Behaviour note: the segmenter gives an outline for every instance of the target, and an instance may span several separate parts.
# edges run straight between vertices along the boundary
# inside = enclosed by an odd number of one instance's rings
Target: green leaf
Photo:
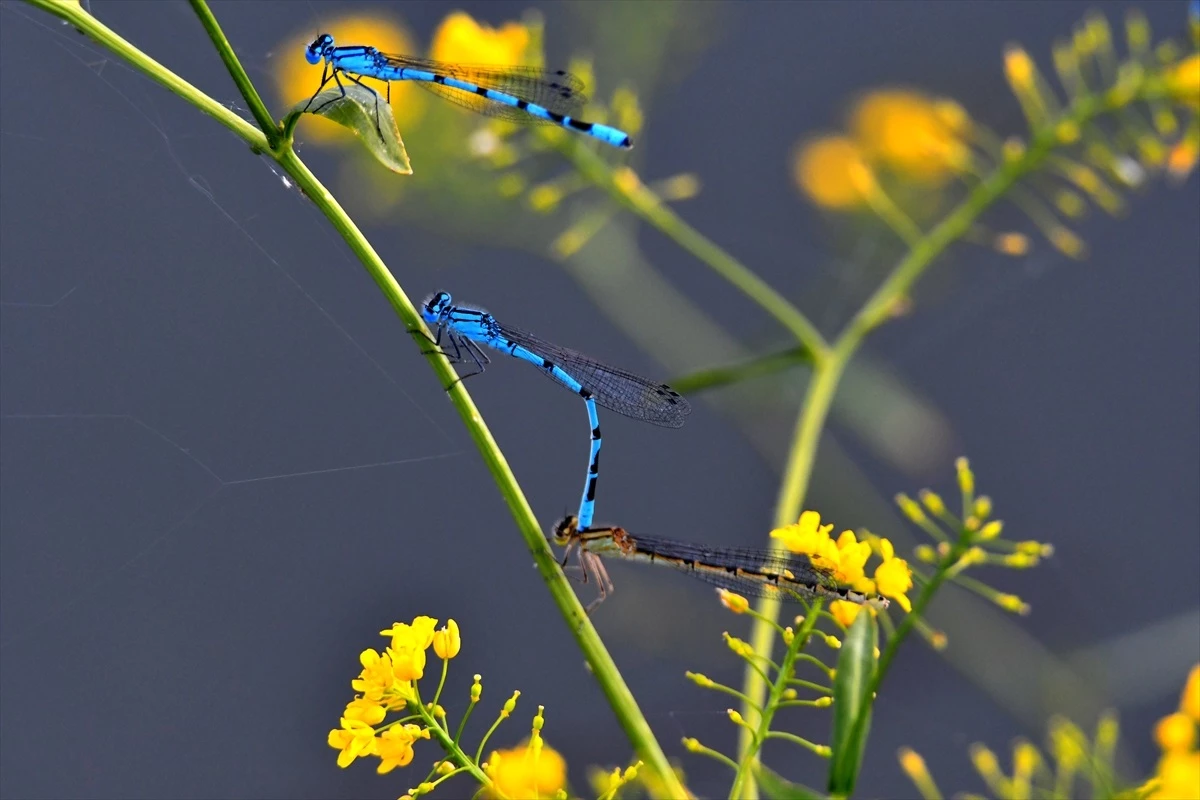
[[[738,364],[711,368],[672,378],[668,383],[677,391],[686,394],[719,387],[782,371],[801,364],[811,364],[814,360],[811,352],[802,345],[785,350],[755,357]]]
[[[302,113],[310,113],[330,120],[352,131],[359,137],[376,160],[392,171],[401,174],[412,174],[412,169],[389,103],[366,88],[350,82],[345,88],[345,95],[336,87],[319,93],[310,103],[307,99],[293,107],[288,117]]]
[[[864,609],[857,617],[844,638],[839,654],[833,688],[834,696],[834,716],[828,789],[832,795],[847,796],[853,791],[861,764],[869,727],[873,698],[866,696],[868,685],[875,671],[878,630],[874,616]],[[862,720],[855,724],[861,714]]]
[[[762,764],[758,764],[754,770],[756,780],[763,795],[770,800],[819,800],[823,797],[820,793],[798,784],[787,780]]]

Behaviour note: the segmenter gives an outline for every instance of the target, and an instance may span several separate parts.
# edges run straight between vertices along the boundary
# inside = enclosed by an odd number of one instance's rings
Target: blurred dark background
[[[474,715],[474,742],[513,688],[523,700],[493,744],[510,747],[525,736],[536,704],[546,705],[546,741],[568,758],[576,791],[586,794],[585,766],[626,763],[630,750],[544,589],[491,479],[437,382],[371,280],[316,211],[231,134],[49,17],[21,3],[0,3],[0,490],[0,794],[7,797],[396,797],[418,781],[437,753],[426,741],[409,769],[381,778],[362,762],[342,772],[324,739],[348,699],[360,649],[384,646],[378,631],[419,614],[459,620],[464,638],[444,702],[457,720],[474,671],[484,674],[484,705]],[[1184,186],[1153,182],[1117,223],[1095,214],[1079,228],[1093,255],[1071,262],[1043,243],[1019,260],[963,245],[932,268],[910,316],[876,333],[843,391],[807,503],[841,528],[864,526],[912,545],[887,498],[928,485],[953,497],[953,457],[967,454],[1012,538],[1052,541],[1057,555],[1041,569],[982,576],[1034,606],[1022,620],[948,592],[931,618],[951,637],[945,655],[912,641],[883,687],[860,791],[863,796],[911,796],[894,754],[904,744],[924,753],[943,790],[983,790],[966,752],[978,740],[1006,754],[1014,736],[1043,741],[1047,715],[1067,712],[1089,731],[1100,707],[1121,713],[1126,778],[1146,776],[1157,757],[1150,728],[1175,706],[1187,669],[1200,658],[1200,413],[1200,194],[1194,174]],[[887,3],[695,4],[676,9],[678,35],[653,81],[619,50],[620,31],[594,20],[632,17],[639,6],[541,3],[550,62],[590,52],[605,92],[622,79],[639,91],[648,119],[630,161],[647,179],[694,171],[704,190],[679,213],[834,331],[890,260],[857,264],[791,182],[789,151],[803,137],[839,126],[849,97],[880,85],[910,85],[957,99],[976,118],[1007,134],[1024,128],[1000,71],[1003,45],[1019,41],[1045,66],[1051,43],[1097,7],[1119,28],[1128,3]],[[597,285],[632,262],[751,353],[785,342],[768,318],[662,235],[621,214],[613,231],[567,270],[532,246],[502,247],[434,225],[375,219],[364,230],[412,298],[443,287],[515,324],[644,374],[670,376],[723,361],[706,351],[634,341],[639,326]],[[662,535],[730,544],[764,543],[803,374],[766,384],[787,410],[751,426],[734,401],[698,397],[686,428],[662,432],[606,413],[598,519]],[[722,698],[684,680],[688,668],[738,686],[742,672],[719,635],[746,629],[684,577],[615,565],[616,593],[594,620],[669,754],[686,734],[727,752],[735,741]],[[545,525],[576,505],[587,451],[583,408],[528,368],[501,360],[468,387]],[[217,99],[245,106],[186,3],[94,2],[99,19]],[[269,79],[280,41],[353,4],[214,3],[216,15],[274,110],[282,108]],[[369,6],[403,20],[423,47],[451,5],[410,3]],[[779,747],[765,758],[787,776],[820,787],[826,765],[808,754]],[[700,796],[724,795],[730,776],[717,764],[687,756],[681,763]],[[1183,38],[1185,3],[1142,3],[1157,34]],[[521,17],[529,3],[463,2],[460,7],[492,25]],[[301,153],[334,190],[345,151],[304,147]],[[881,381],[913,411],[882,422],[869,402]],[[791,715],[784,728],[827,742],[828,712]],[[418,173],[424,142],[405,136]]]

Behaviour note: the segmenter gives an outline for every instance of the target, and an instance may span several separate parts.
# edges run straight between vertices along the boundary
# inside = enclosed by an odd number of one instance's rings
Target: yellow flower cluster
[[[853,531],[844,530],[835,541],[829,535],[834,526],[830,524],[822,525],[819,513],[805,510],[798,523],[771,532],[771,537],[780,540],[787,549],[794,553],[808,555],[817,566],[829,570],[838,581],[863,594],[880,594],[894,600],[906,611],[911,610],[911,604],[906,594],[912,586],[911,572],[906,561],[895,556],[893,545],[886,539],[878,539],[878,554],[882,560],[873,573],[873,578],[866,576],[865,568],[872,551],[871,542],[858,541]],[[857,615],[857,610],[851,611],[843,606],[838,606],[843,617]],[[844,605],[859,608],[856,604],[849,603]]]
[[[457,655],[461,647],[461,639],[457,623],[451,618],[442,629],[436,629],[438,620],[425,616],[418,616],[410,623],[395,623],[381,634],[392,641],[382,654],[371,647],[360,654],[361,673],[350,683],[357,696],[347,704],[340,721],[340,727],[329,732],[328,744],[339,752],[337,764],[344,769],[360,757],[377,756],[382,760],[376,771],[383,775],[398,766],[406,766],[413,759],[413,744],[418,739],[431,737],[429,731],[419,725],[391,723],[378,730],[374,727],[383,721],[388,711],[404,710],[418,699],[415,683],[423,677],[426,663],[426,651],[432,646],[439,659],[448,660]]]
[[[1179,710],[1161,719],[1155,730],[1155,738],[1163,751],[1149,797],[1155,800],[1167,800],[1171,798],[1200,797],[1200,663],[1190,672],[1182,694]]]
[[[936,187],[968,166],[970,157],[966,136],[971,126],[969,117],[962,107],[950,100],[933,98],[912,90],[880,90],[867,95],[857,103],[850,115],[849,133],[825,135],[809,140],[798,147],[793,156],[793,175],[799,186],[815,204],[834,210],[849,210],[866,204],[877,187],[879,173],[890,173],[902,182]]]

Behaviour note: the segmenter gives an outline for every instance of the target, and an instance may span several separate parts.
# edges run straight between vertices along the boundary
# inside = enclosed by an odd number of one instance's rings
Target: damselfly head
[[[328,52],[332,51],[334,44],[334,39],[330,34],[324,33],[317,36],[312,43],[307,46],[305,54],[306,59],[310,64],[315,65],[319,63],[325,56]]]
[[[441,291],[433,294],[427,298],[422,307],[422,314],[427,324],[434,324],[439,322],[439,318],[442,313],[451,306],[451,294]]]
[[[561,546],[567,544],[578,535],[578,519],[573,515],[568,515],[554,525],[553,539],[556,544]]]

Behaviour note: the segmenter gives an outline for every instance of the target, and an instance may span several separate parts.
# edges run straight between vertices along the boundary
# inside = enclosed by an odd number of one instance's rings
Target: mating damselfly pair
[[[499,322],[494,316],[481,308],[453,304],[451,295],[443,291],[430,296],[421,307],[422,318],[437,331],[432,343],[454,363],[472,363],[476,369],[458,380],[483,372],[490,361],[485,348],[503,352],[537,366],[547,377],[585,399],[591,433],[588,469],[578,515],[565,518],[554,530],[555,543],[566,546],[563,565],[576,549],[584,581],[595,579],[600,594],[588,607],[589,611],[609,595],[614,588],[600,557],[604,556],[667,565],[719,587],[755,596],[794,600],[827,597],[886,608],[888,601],[880,596],[863,594],[841,587],[833,572],[804,555],[791,555],[765,550],[695,545],[678,540],[630,534],[622,528],[591,527],[594,514],[601,438],[596,405],[663,427],[680,428],[691,409],[686,400],[668,386],[604,364],[581,353],[548,342],[528,332]]]
[[[388,82],[388,99],[390,103],[390,81],[409,81],[454,103],[485,115],[526,123],[549,123],[582,133],[616,147],[631,148],[633,143],[626,132],[610,126],[578,119],[587,101],[582,81],[565,71],[523,66],[458,64],[385,53],[369,45],[335,45],[333,35],[322,33],[306,47],[305,56],[310,65],[324,62],[322,80],[307,109],[316,113],[332,100],[311,109],[312,102],[331,79],[346,96],[340,75],[367,89],[375,97],[377,126],[379,94],[359,80],[364,77]]]

